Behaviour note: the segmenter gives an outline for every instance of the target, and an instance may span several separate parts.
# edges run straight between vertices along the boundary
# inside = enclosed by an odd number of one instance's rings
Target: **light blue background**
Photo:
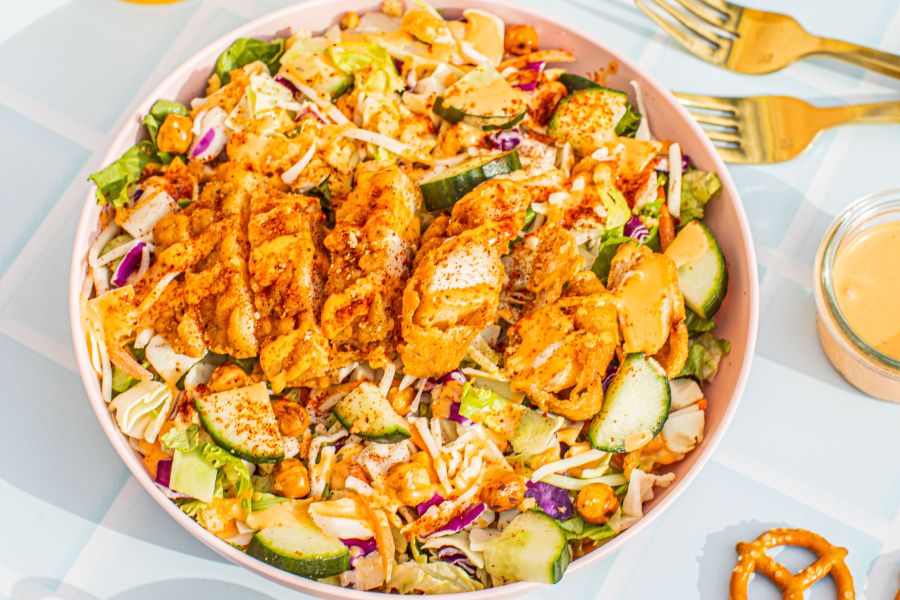
[[[0,181],[4,212],[0,221],[0,444],[0,598],[31,600],[202,598],[253,600],[303,597],[223,561],[171,521],[134,481],[104,437],[82,389],[71,344],[66,294],[71,246],[87,183],[126,116],[171,70],[202,47],[241,24],[290,3],[286,0],[189,0],[177,5],[148,7],[107,0],[0,0]],[[806,527],[847,548],[859,598],[892,598],[900,583],[900,407],[866,398],[847,385],[828,364],[816,337],[811,266],[820,237],[835,214],[857,197],[898,185],[900,158],[896,126],[845,127],[827,134],[805,156],[777,166],[731,168],[747,208],[760,265],[761,301],[759,342],[750,381],[733,425],[708,466],[666,514],[608,561],[533,595],[537,598],[666,598],[716,600],[725,598],[736,544],[774,526]],[[626,0],[529,1],[600,35],[634,58],[674,90],[725,95],[791,94],[820,105],[900,99],[900,82],[835,63],[809,60],[769,76],[751,77],[725,72],[687,56]],[[792,3],[764,0],[753,6],[789,12],[812,31],[900,53],[900,12],[894,0],[796,0]],[[795,571],[811,561],[806,552],[786,550],[778,557]],[[754,599],[781,597],[773,586],[758,578],[750,587]],[[812,588],[812,598],[834,598],[829,580]]]

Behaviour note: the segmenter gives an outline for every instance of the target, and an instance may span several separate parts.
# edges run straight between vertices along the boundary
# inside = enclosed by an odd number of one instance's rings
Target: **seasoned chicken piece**
[[[220,107],[227,113],[231,113],[243,97],[247,88],[250,84],[250,75],[262,73],[266,65],[260,61],[255,61],[230,72],[231,81],[208,96],[206,103],[191,110],[191,117],[195,119],[200,112],[208,111],[215,107]]]
[[[404,363],[404,372],[419,377],[431,377],[444,374],[458,367],[469,345],[476,335],[492,323],[503,281],[503,268],[500,257],[505,248],[495,240],[501,237],[500,230],[495,224],[489,223],[449,239],[422,260],[407,283],[403,296],[402,329],[403,341],[397,348]]]
[[[528,398],[543,410],[550,411],[574,420],[586,420],[598,413],[603,405],[602,381],[607,367],[614,356],[618,341],[615,298],[603,292],[584,296],[567,296],[534,311],[517,322],[508,332],[510,342],[506,352],[506,371],[511,380],[511,390],[524,392]],[[592,273],[582,276],[590,279]]]
[[[254,196],[251,202],[248,232],[250,246],[249,269],[254,300],[257,335],[260,341],[260,364],[276,393],[287,386],[314,385],[329,369],[328,353],[329,345],[317,324],[317,317],[324,301],[324,289],[328,260],[324,245],[324,217],[317,199],[283,192],[269,188],[267,193]]]
[[[183,239],[187,225],[180,218],[160,228],[161,242],[173,242],[158,252],[158,265],[169,271],[185,271],[184,284],[173,287],[168,302],[158,302],[154,308],[161,315],[168,315],[169,322],[158,322],[158,331],[176,348],[188,349],[187,354],[197,357],[203,354],[197,340],[202,338],[211,351],[241,358],[257,356],[259,346],[255,331],[255,312],[248,268],[249,244],[246,231],[251,197],[267,193],[264,181],[258,176],[227,163],[220,167],[214,179],[207,184],[197,201],[183,212],[190,220],[190,239]],[[166,238],[166,230],[173,227],[175,232]]]
[[[656,155],[662,151],[662,143],[654,141],[643,141],[625,137],[618,137],[603,144],[592,156],[598,158],[613,168],[615,186],[622,194],[631,208],[640,209],[644,204],[656,200],[657,178],[655,168],[660,160]]]
[[[450,221],[450,216],[442,215],[435,219],[422,236],[421,243],[414,260],[413,267],[417,267],[420,262],[433,250],[439,247],[447,236],[446,231]]]
[[[442,375],[456,368],[475,336],[492,324],[504,278],[504,268],[500,259],[508,250],[509,243],[523,227],[529,196],[510,180],[492,180],[481,185],[457,202],[447,223],[443,242],[424,254],[420,253],[414,273],[407,283],[403,294],[402,331],[403,342],[397,348],[404,362],[405,372],[418,377]],[[425,234],[430,245],[434,237]],[[444,226],[436,221],[439,230]]]
[[[321,322],[324,335],[333,342],[332,369],[357,361],[367,360],[375,366],[388,362],[394,346],[395,316],[400,313],[402,288],[411,268],[412,260],[419,243],[420,225],[416,214],[421,204],[421,192],[395,165],[380,170],[365,172],[360,175],[355,189],[337,211],[335,228],[324,240],[332,258],[326,289],[327,299],[324,305]]]
[[[559,299],[566,283],[585,267],[585,259],[580,253],[573,237],[565,230],[554,224],[540,228],[535,232],[526,236],[523,242],[515,244],[511,253],[502,259],[507,273],[500,299],[500,315],[510,323],[515,323],[522,316]]]
[[[688,334],[685,322],[684,300],[678,284],[677,273],[674,261],[666,255],[655,253],[647,247],[633,242],[620,245],[612,261],[609,279],[610,292],[615,296],[618,309],[618,320],[624,341],[623,348],[625,353],[641,352],[653,356],[664,367],[669,378],[677,376],[683,366],[688,354]]]
[[[536,309],[553,302],[560,298],[562,294],[563,286],[579,271],[585,266],[585,260],[578,250],[574,237],[565,230],[559,227],[550,227],[543,231],[536,249],[528,284],[528,290],[536,295],[531,309]]]

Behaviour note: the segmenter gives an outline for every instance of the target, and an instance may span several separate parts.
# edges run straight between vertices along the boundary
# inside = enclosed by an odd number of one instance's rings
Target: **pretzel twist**
[[[751,543],[741,542],[735,547],[740,557],[730,579],[729,600],[748,600],[748,584],[752,574],[757,571],[769,578],[783,593],[784,600],[803,600],[803,592],[819,580],[831,573],[836,583],[838,600],[856,600],[852,576],[844,560],[847,554],[846,549],[832,545],[821,536],[805,530],[780,528],[765,532]],[[817,560],[795,575],[782,565],[765,554],[768,549],[784,545],[803,547],[818,555]]]

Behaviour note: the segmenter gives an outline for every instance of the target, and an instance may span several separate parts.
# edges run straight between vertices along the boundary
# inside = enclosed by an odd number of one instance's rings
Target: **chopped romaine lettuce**
[[[286,64],[299,57],[305,55],[315,55],[322,54],[329,45],[328,41],[323,38],[311,38],[309,39],[302,39],[296,40],[286,52],[281,56],[279,60],[282,65]]]
[[[717,327],[715,323],[712,319],[704,319],[688,308],[685,309],[686,315],[685,322],[689,335],[693,337],[701,333],[715,330]]]
[[[516,453],[526,455],[535,455],[543,452],[556,442],[555,432],[563,425],[562,417],[555,419],[530,409],[523,409],[513,436],[510,443]]]
[[[190,498],[180,498],[175,500],[175,502],[181,510],[185,512],[189,516],[197,519],[201,511],[207,507],[207,503],[202,501]]]
[[[706,332],[690,340],[690,345],[688,357],[678,377],[690,376],[695,378],[700,382],[714,380],[722,356],[730,351],[730,342],[718,339],[708,332]]]
[[[715,173],[696,170],[687,170],[682,176],[680,225],[684,226],[692,220],[701,220],[704,215],[704,207],[711,197],[718,193],[722,187],[721,182]]]
[[[459,411],[460,416],[467,418],[474,421],[481,422],[490,415],[498,412],[507,406],[510,402],[490,390],[483,388],[476,388],[468,382],[464,385],[461,397],[461,405]]]
[[[394,91],[400,92],[406,89],[406,82],[400,77],[393,60],[383,46],[369,43],[348,41],[334,44],[325,49],[325,53],[342,72],[349,74],[353,74],[355,87],[366,92],[368,96],[378,99],[388,99]]]
[[[161,162],[155,151],[155,145],[149,141],[143,140],[128,150],[118,159],[104,169],[89,176],[88,180],[97,184],[98,188],[96,195],[99,205],[110,203],[117,209],[125,205],[129,199],[128,194],[130,186],[136,182],[148,164]]]
[[[626,111],[615,127],[615,131],[618,136],[634,138],[641,121],[641,115],[634,106],[627,102],[626,107]]]
[[[386,585],[391,589],[395,589],[401,594],[420,592],[427,594],[445,594],[474,591],[483,589],[483,584],[471,578],[460,568],[445,562],[422,563],[414,561],[408,561],[394,567],[391,579]]]
[[[248,469],[242,460],[232,455],[210,442],[206,442],[199,447],[201,457],[209,464],[225,475],[224,485],[226,489],[234,488],[234,496],[238,497],[253,489]]]
[[[277,71],[280,59],[284,52],[285,39],[273,39],[271,43],[251,38],[243,38],[237,40],[225,51],[218,58],[216,64],[216,72],[223,86],[231,82],[230,71],[240,68],[258,60],[263,62],[272,74]]]
[[[615,536],[616,532],[609,524],[599,525],[594,525],[586,522],[578,514],[558,524],[565,530],[569,540],[578,540],[589,539],[597,542],[605,540]]]
[[[160,438],[165,448],[170,449],[175,449],[188,452],[196,448],[199,444],[199,426],[193,423],[189,428],[182,430],[176,428],[172,428]]]
[[[140,381],[129,376],[114,365],[112,365],[112,383],[113,397],[119,393],[124,392],[140,383]]]
[[[274,477],[271,475],[256,475],[250,476],[254,492],[267,493],[271,492],[271,489],[274,482]]]
[[[257,494],[254,494],[254,498],[251,503],[252,511],[262,511],[276,505],[291,500],[288,498],[274,495],[270,493],[259,493],[259,499],[256,498]]]
[[[632,240],[624,235],[623,230],[625,226],[620,226],[613,229],[608,229],[604,231],[601,238],[597,256],[592,266],[592,270],[603,283],[606,284],[611,267],[611,262],[615,255],[619,245]]]

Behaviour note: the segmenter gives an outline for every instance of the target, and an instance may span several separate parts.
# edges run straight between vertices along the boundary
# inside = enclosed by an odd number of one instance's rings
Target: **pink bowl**
[[[747,219],[734,184],[725,165],[706,136],[672,94],[632,60],[597,37],[547,13],[506,0],[434,0],[430,3],[456,17],[465,8],[485,8],[509,23],[531,24],[538,31],[542,48],[559,48],[571,51],[578,61],[566,67],[573,73],[590,73],[617,61],[619,69],[606,80],[609,87],[631,91],[630,80],[639,81],[653,133],[659,138],[677,140],[699,169],[717,172],[723,184],[722,196],[709,205],[706,221],[717,236],[728,264],[730,289],[719,313],[717,334],[732,341],[732,351],[723,359],[716,381],[705,389],[708,402],[705,440],[671,471],[676,474],[675,482],[644,505],[645,517],[617,538],[569,566],[566,577],[593,566],[614,553],[664,512],[697,475],[719,443],[736,410],[749,373],[756,340],[758,316],[757,264]],[[330,586],[274,568],[247,555],[215,537],[182,512],[154,484],[135,451],[117,427],[101,395],[100,385],[93,371],[79,316],[79,298],[86,270],[86,258],[91,241],[99,232],[98,211],[92,186],[81,215],[73,253],[70,284],[70,314],[78,365],[90,400],[100,422],[111,443],[135,477],[167,513],[203,543],[227,559],[282,585],[326,599],[371,599],[374,594]],[[158,98],[173,99],[186,103],[203,92],[218,55],[239,37],[271,38],[293,29],[322,30],[337,22],[346,11],[366,12],[380,9],[378,0],[313,0],[277,11],[238,28],[200,51],[164,80],[139,107],[116,138],[102,163],[108,165],[144,135],[139,122]],[[464,594],[471,600],[496,600],[521,596],[541,588],[542,584],[520,583]]]

